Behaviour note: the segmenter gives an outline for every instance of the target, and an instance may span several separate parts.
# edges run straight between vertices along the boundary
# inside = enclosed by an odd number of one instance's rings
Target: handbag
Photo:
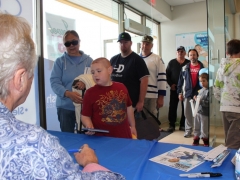
[[[143,106],[143,107],[153,118],[158,124],[160,127],[161,123],[156,116],[151,113],[147,108]],[[159,112],[159,111],[158,110],[158,112]],[[158,116],[158,115],[157,114],[157,116]]]
[[[137,132],[137,138],[140,139],[152,140],[157,139],[160,135],[159,126],[157,122],[156,121],[155,116],[153,117],[148,117],[148,119],[143,111],[139,112],[138,113],[135,109],[134,113],[135,117],[135,124]]]

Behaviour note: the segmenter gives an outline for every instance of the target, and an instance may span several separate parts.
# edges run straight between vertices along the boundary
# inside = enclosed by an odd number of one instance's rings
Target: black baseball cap
[[[122,40],[129,41],[131,41],[131,37],[128,33],[124,32],[120,34],[119,34],[117,43],[118,42]]]
[[[181,50],[184,51],[185,51],[185,50],[184,46],[179,46],[177,49],[177,51]]]

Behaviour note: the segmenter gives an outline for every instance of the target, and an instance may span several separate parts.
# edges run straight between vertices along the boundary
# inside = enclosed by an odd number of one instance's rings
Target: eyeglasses
[[[78,42],[78,40],[74,40],[72,41],[68,41],[63,44],[67,47],[70,47],[72,43],[73,46],[78,45],[79,40]]]

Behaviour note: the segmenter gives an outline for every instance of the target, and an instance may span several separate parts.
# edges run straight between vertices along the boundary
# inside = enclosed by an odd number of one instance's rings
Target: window
[[[135,21],[139,23],[141,23],[141,16],[134,12],[133,12],[126,8],[124,8],[124,14],[125,14],[124,18],[126,19],[130,19]]]
[[[157,28],[159,28],[158,24],[155,23],[155,22],[148,19],[146,19],[146,26],[150,28],[151,30],[151,36],[152,36],[154,40],[153,43],[154,45],[152,51],[157,54],[159,54],[159,50],[158,43],[159,39],[158,34],[159,29]]]
[[[118,8],[118,4],[110,0],[87,0],[89,1],[81,0],[75,0],[65,1],[61,0],[61,2],[54,0],[43,0],[43,13],[44,21],[43,19],[44,43],[44,62],[45,70],[44,68],[45,80],[46,109],[47,126],[48,130],[59,130],[59,122],[57,121],[56,100],[56,96],[51,89],[49,80],[52,68],[54,61],[64,53],[65,49],[63,43],[62,38],[66,30],[72,29],[77,31],[81,39],[80,50],[89,55],[94,59],[104,56],[104,40],[118,38]]]

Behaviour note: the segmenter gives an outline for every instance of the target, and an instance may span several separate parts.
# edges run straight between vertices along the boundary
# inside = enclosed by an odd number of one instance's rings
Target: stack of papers
[[[230,150],[225,150],[213,160],[214,164],[210,167],[217,167],[221,166],[223,162],[229,154],[230,152]]]
[[[230,152],[231,151],[226,149],[228,148],[223,145],[220,145],[215,148],[211,150],[207,153],[206,152],[205,157],[204,159],[209,161],[213,161],[213,165],[210,167],[217,167],[221,166],[221,165],[228,155],[229,155]]]
[[[225,146],[221,144],[221,145],[218,146],[211,150],[205,154],[205,158],[204,159],[208,161],[212,161],[225,150],[227,150],[227,146],[226,148]]]

